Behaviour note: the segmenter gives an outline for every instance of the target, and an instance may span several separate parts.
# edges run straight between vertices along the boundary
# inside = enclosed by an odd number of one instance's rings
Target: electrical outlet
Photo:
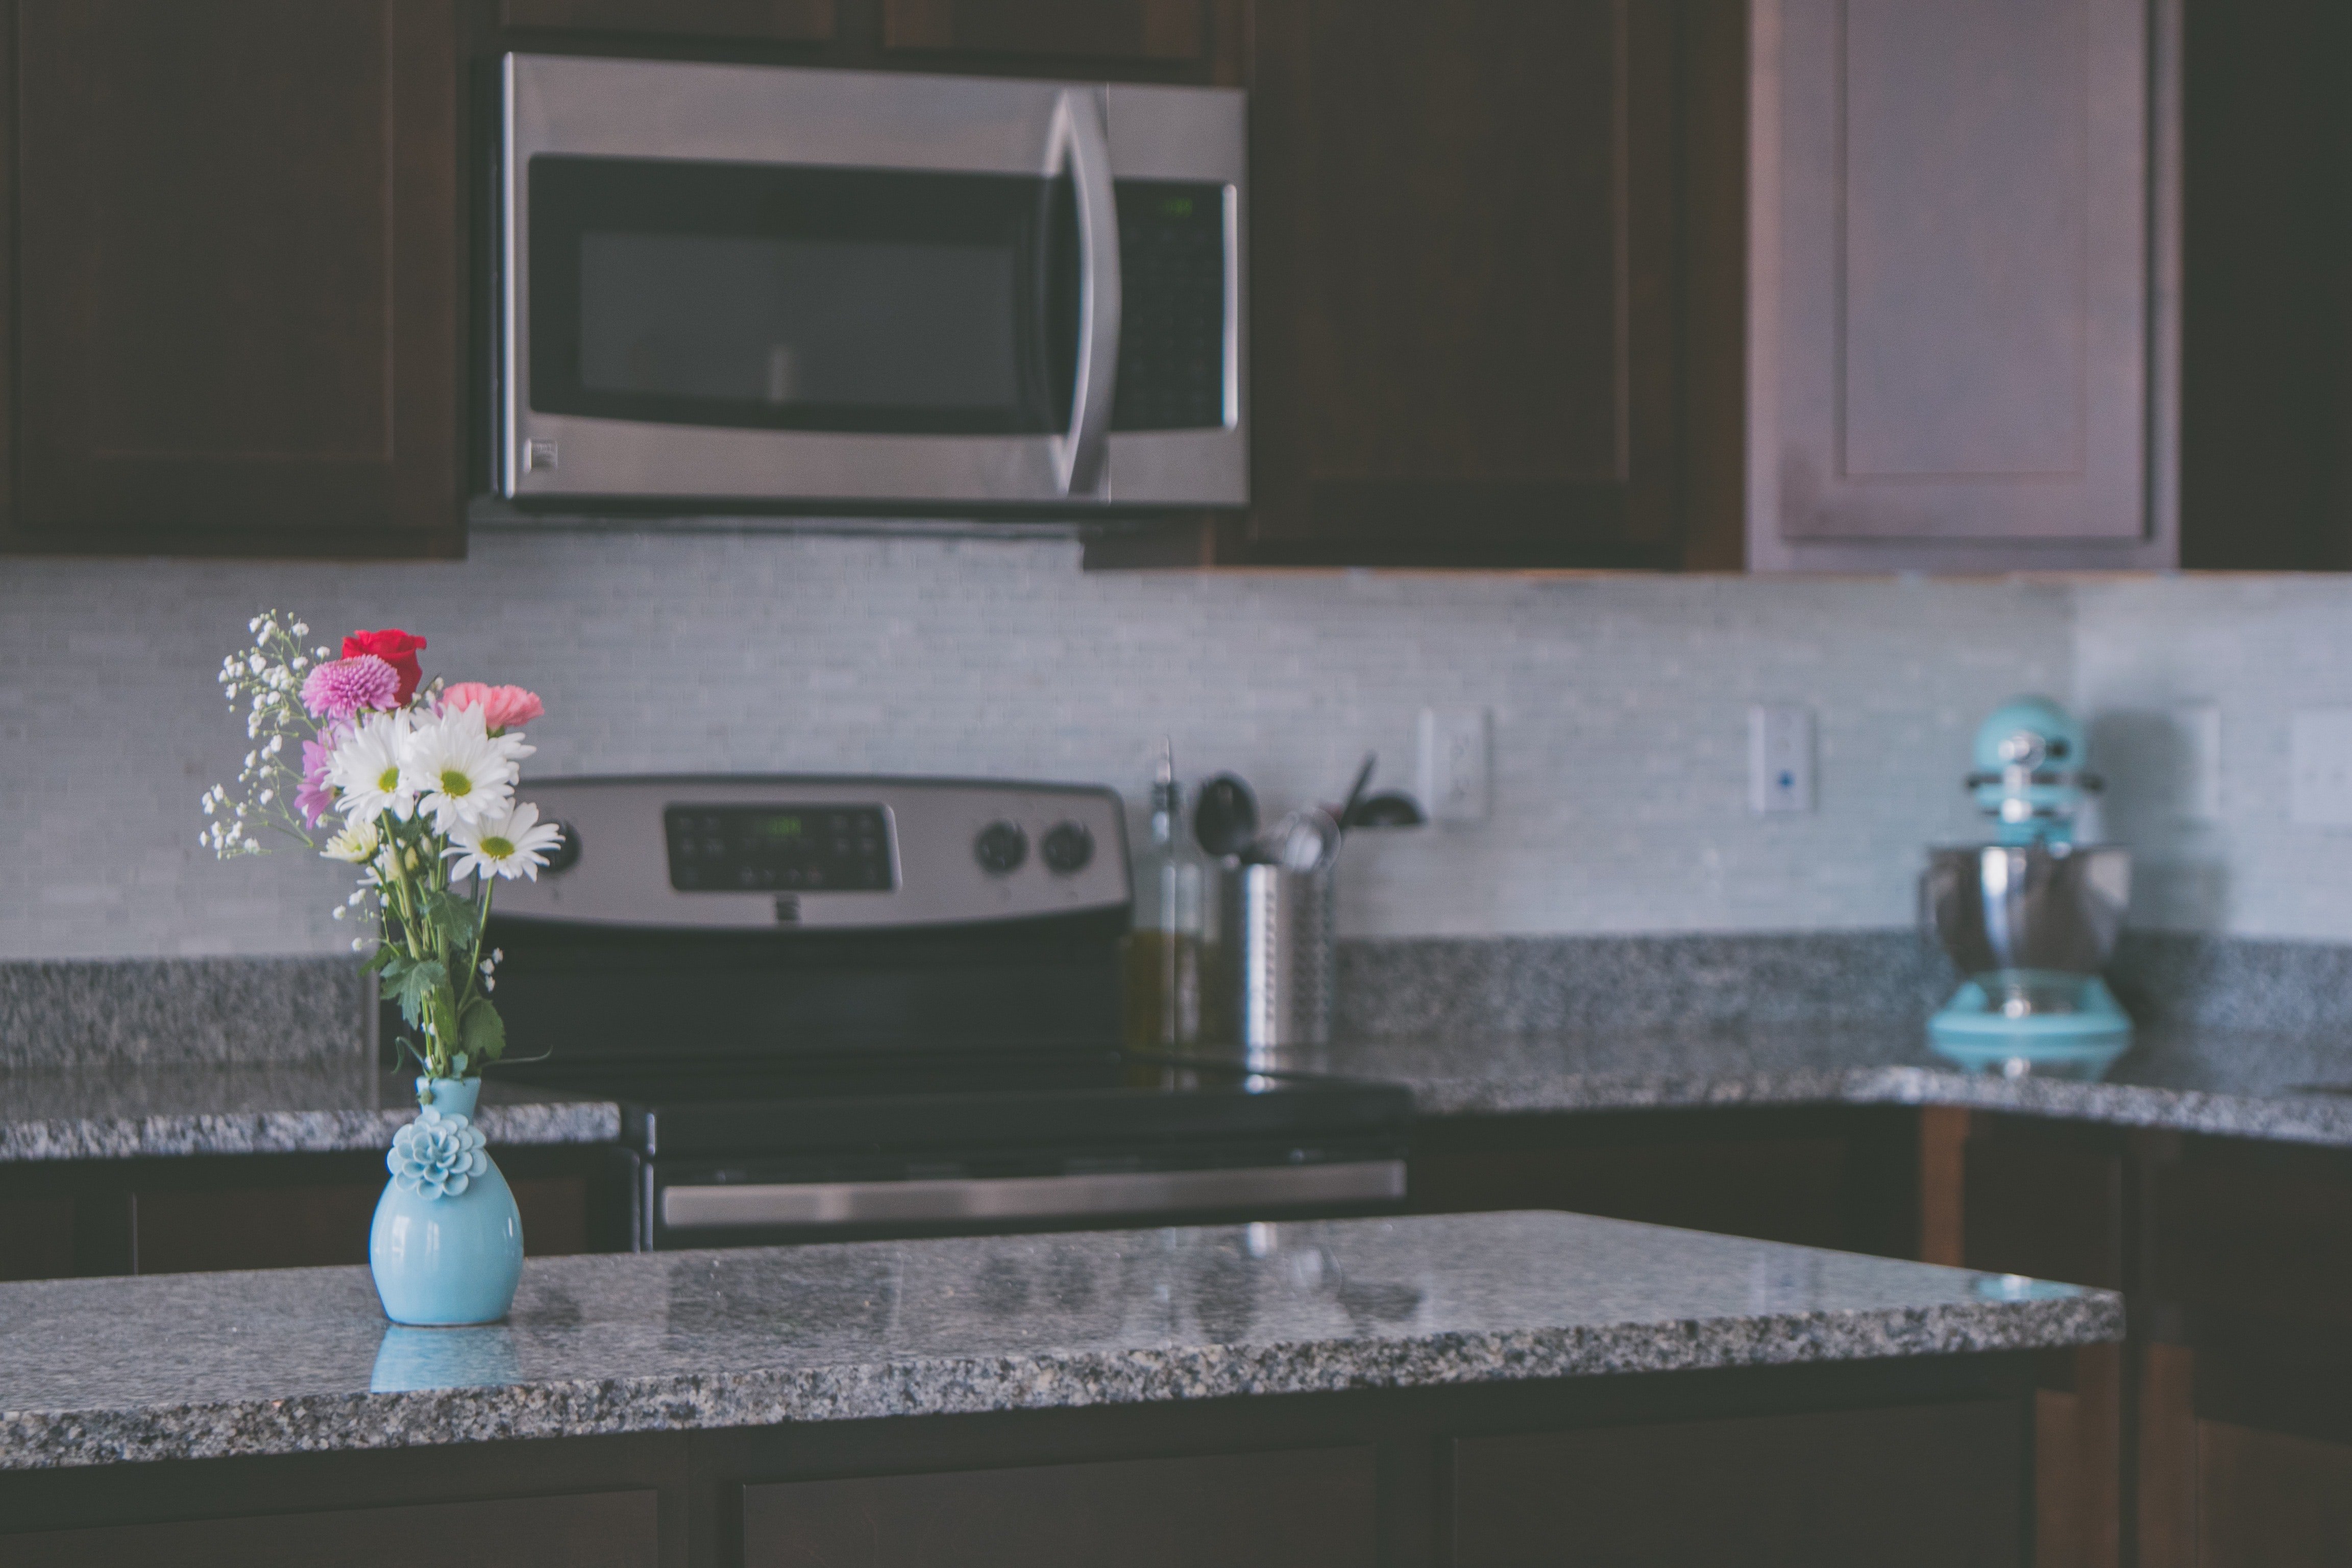
[[[2292,714],[2290,774],[2291,818],[2296,824],[2328,826],[2352,826],[2352,708],[2299,710]]]
[[[1465,709],[1423,709],[1420,714],[1417,791],[1430,820],[1440,823],[1471,823],[1486,821],[1490,812],[1490,711],[1484,708]]]
[[[1758,815],[1810,813],[1815,809],[1815,724],[1811,710],[1800,706],[1759,704],[1749,709],[1749,806]]]
[[[2219,704],[2199,702],[2176,709],[2173,715],[2180,753],[2179,816],[2189,824],[2216,824],[2222,818],[2222,718]]]

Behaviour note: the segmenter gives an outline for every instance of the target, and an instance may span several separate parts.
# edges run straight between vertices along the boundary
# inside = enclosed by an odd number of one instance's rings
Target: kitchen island
[[[1662,1547],[1647,1561],[1696,1561],[1761,1529],[1812,1561],[2021,1562],[2031,1511],[2032,1352],[2119,1338],[2119,1300],[2071,1287],[1557,1214],[1503,1214],[533,1260],[510,1322],[480,1330],[405,1331],[383,1323],[362,1269],[37,1282],[0,1287],[0,1555],[13,1564],[196,1559],[233,1538],[241,1563],[297,1562],[332,1535],[345,1562],[409,1561],[425,1529],[436,1562],[831,1563],[916,1563],[968,1537],[978,1560],[1387,1563],[1505,1562],[1557,1530]]]

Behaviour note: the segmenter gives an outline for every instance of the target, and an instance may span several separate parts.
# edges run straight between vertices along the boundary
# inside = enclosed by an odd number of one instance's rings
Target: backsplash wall
[[[1362,838],[1342,868],[1341,931],[1367,936],[1852,930],[1906,925],[1920,847],[1969,828],[1958,778],[1980,713],[2013,690],[2067,689],[2077,652],[2068,589],[2032,584],[1295,573],[1081,574],[1075,544],[747,534],[482,533],[464,563],[363,565],[9,561],[0,570],[0,959],[330,952],[349,937],[328,915],[346,881],[298,846],[267,859],[216,864],[196,845],[198,792],[233,776],[245,742],[213,679],[254,610],[270,605],[307,616],[319,633],[398,624],[430,637],[429,672],[523,682],[547,699],[530,773],[732,770],[925,772],[1100,780],[1139,798],[1156,737],[1170,733],[1187,778],[1230,767],[1253,780],[1269,811],[1339,793],[1364,749],[1381,753],[1381,783],[1410,788],[1416,715],[1427,704],[1493,710],[1495,807],[1486,824]],[[1746,708],[1757,701],[1809,703],[1821,720],[1821,810],[1806,816],[1752,817],[1746,808]]]
[[[2352,827],[2296,823],[2291,812],[2291,723],[2298,709],[2352,708],[2352,580],[2336,576],[2216,576],[2087,581],[2074,588],[2075,688],[2091,735],[2093,757],[2113,780],[2105,830],[2137,850],[2133,921],[2143,927],[2212,931],[2250,938],[2352,942]],[[2221,731],[2218,804],[2198,798],[2191,733],[2180,712],[2203,704],[2218,710]]]

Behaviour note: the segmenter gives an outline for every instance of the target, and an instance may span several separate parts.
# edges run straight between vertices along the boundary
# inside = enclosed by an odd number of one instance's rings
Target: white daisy
[[[373,818],[354,821],[331,838],[321,852],[322,856],[355,865],[366,864],[374,857],[380,846],[380,837]]]
[[[371,822],[386,810],[403,821],[414,814],[416,792],[404,783],[402,757],[411,721],[404,711],[361,716],[352,732],[338,742],[328,764],[327,781],[336,792],[335,808],[351,823]]]
[[[459,824],[473,824],[491,814],[503,814],[511,800],[513,785],[520,777],[519,760],[535,752],[517,735],[488,736],[481,708],[456,708],[417,724],[407,735],[401,752],[401,783],[421,802],[440,832],[450,835]]]
[[[447,831],[454,846],[445,853],[456,858],[451,869],[452,880],[467,876],[495,874],[509,879],[520,875],[535,881],[537,870],[546,863],[544,856],[560,843],[562,830],[554,823],[540,823],[538,808],[530,803],[516,803],[510,807],[485,813],[472,822],[460,822]]]

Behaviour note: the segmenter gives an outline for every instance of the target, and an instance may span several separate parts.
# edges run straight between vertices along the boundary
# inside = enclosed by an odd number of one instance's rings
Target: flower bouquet
[[[520,1271],[520,1231],[511,1195],[471,1123],[482,1068],[506,1052],[505,1026],[490,999],[500,953],[482,947],[496,880],[537,875],[561,832],[513,796],[521,760],[534,753],[520,727],[542,715],[541,700],[520,687],[423,681],[418,657],[427,641],[399,629],[355,632],[342,640],[340,658],[325,645],[305,649],[308,626],[271,611],[251,620],[252,647],[226,659],[218,678],[233,707],[243,710],[249,741],[235,798],[223,784],[205,792],[203,843],[224,858],[265,852],[261,833],[272,828],[357,869],[358,888],[332,914],[373,927],[352,942],[411,1030],[399,1043],[416,1063],[420,1121],[402,1131],[387,1161],[392,1173],[371,1237],[371,1258],[388,1314],[405,1323],[489,1321],[505,1314]]]

